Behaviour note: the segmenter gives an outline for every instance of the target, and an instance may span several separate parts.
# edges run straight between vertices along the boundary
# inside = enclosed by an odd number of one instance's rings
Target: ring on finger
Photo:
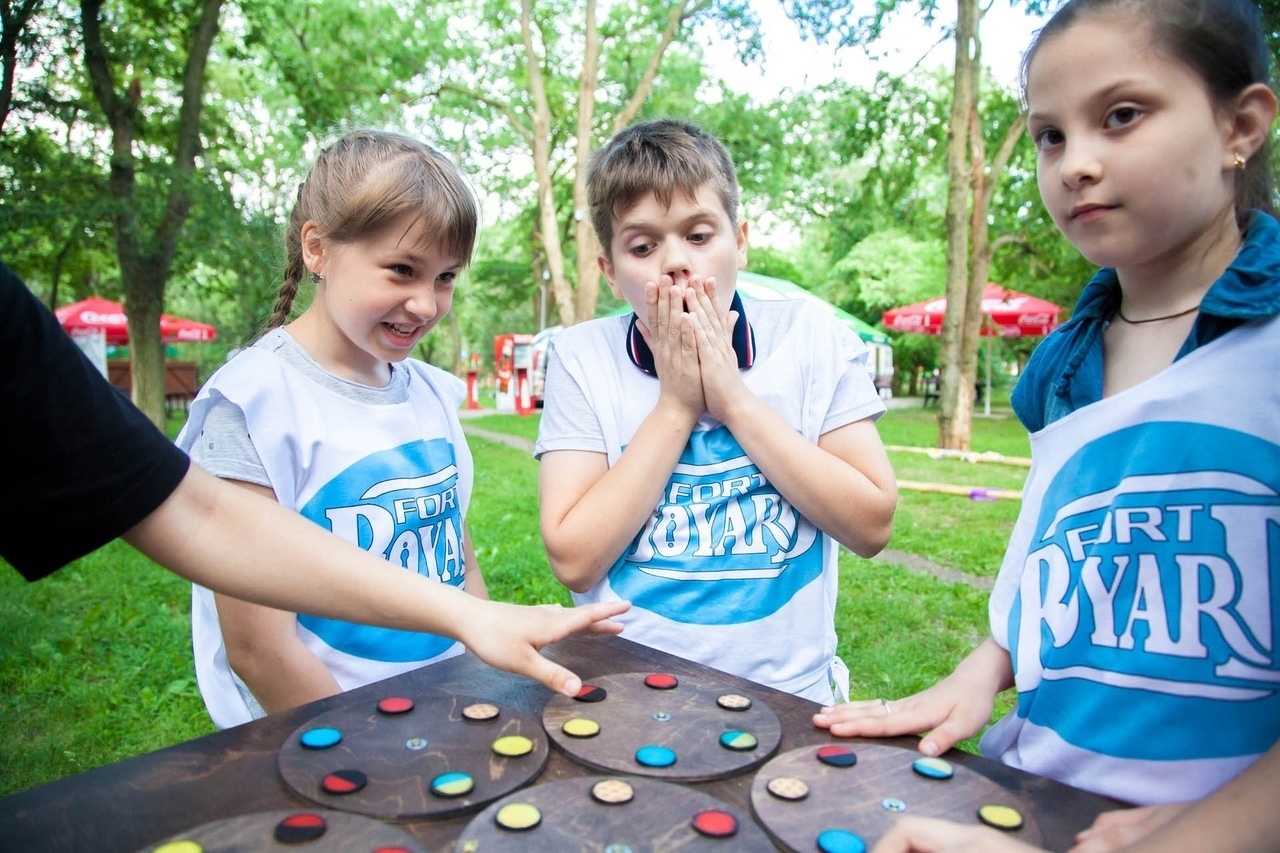
[[[891,715],[892,711],[889,701],[885,698],[881,697],[879,700],[884,710],[886,716]]]

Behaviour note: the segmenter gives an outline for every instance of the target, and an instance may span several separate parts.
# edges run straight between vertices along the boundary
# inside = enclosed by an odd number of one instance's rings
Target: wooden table
[[[287,790],[277,773],[277,751],[288,735],[312,717],[358,698],[372,699],[417,688],[432,688],[479,696],[537,715],[551,693],[534,682],[489,668],[469,654],[421,670],[244,725],[0,798],[0,849],[30,851],[134,851],[205,822],[256,811],[315,808]],[[778,754],[806,745],[835,742],[826,731],[812,727],[815,704],[616,637],[581,635],[547,648],[546,655],[587,679],[619,672],[658,671],[687,676],[710,675],[764,700],[780,718],[783,732]],[[1034,816],[1050,850],[1070,847],[1074,833],[1090,824],[1098,812],[1117,806],[1113,801],[954,750],[946,758],[983,775],[1034,804]],[[446,820],[410,822],[402,826],[431,849],[449,850],[471,816]],[[750,812],[751,772],[698,784],[696,788]],[[534,785],[591,773],[554,748],[545,769]],[[914,748],[913,738],[880,741]]]

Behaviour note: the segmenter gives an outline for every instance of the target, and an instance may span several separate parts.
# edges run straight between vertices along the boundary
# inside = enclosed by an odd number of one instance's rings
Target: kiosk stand
[[[494,338],[494,357],[496,384],[495,405],[499,412],[514,412],[526,416],[533,412],[531,389],[532,347],[533,336],[525,334],[504,334]]]

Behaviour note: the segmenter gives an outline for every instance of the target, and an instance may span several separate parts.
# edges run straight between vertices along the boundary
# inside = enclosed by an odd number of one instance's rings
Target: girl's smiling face
[[[389,381],[389,363],[405,359],[424,335],[446,316],[451,307],[455,280],[463,265],[459,259],[446,256],[426,238],[418,217],[408,213],[370,236],[343,245],[324,238],[309,223],[302,228],[303,257],[308,268],[322,275],[314,301],[297,321],[310,344],[307,351],[331,373],[365,384],[379,386]]]
[[[1233,205],[1235,151],[1230,150],[1231,119],[1213,101],[1205,84],[1193,70],[1166,55],[1154,44],[1150,28],[1135,17],[1114,13],[1085,16],[1042,42],[1034,53],[1027,75],[1028,130],[1038,149],[1038,184],[1044,202],[1058,229],[1093,263],[1135,273],[1159,275],[1177,269],[1190,258],[1216,254],[1220,242],[1239,243]]]

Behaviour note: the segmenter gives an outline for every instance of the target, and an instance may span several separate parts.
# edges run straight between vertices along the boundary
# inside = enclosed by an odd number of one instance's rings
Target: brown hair
[[[593,153],[588,166],[587,191],[591,221],[605,253],[610,257],[614,219],[651,191],[662,205],[669,206],[675,192],[679,190],[692,199],[702,185],[710,183],[733,224],[737,225],[739,197],[735,166],[726,149],[716,138],[690,123],[671,119],[644,121],[626,128]]]
[[[1129,15],[1146,23],[1151,29],[1154,46],[1193,71],[1203,81],[1216,105],[1226,104],[1254,82],[1270,85],[1270,59],[1257,6],[1250,0],[1069,0],[1038,32],[1023,58],[1021,74],[1024,104],[1028,73],[1038,47],[1082,18],[1104,14]],[[1237,177],[1235,189],[1235,218],[1242,229],[1247,226],[1251,209],[1274,212],[1275,187],[1271,167],[1269,132],[1266,140]]]
[[[435,246],[469,264],[478,228],[479,214],[475,197],[458,167],[428,144],[405,136],[378,130],[353,130],[322,151],[300,188],[289,218],[285,240],[287,259],[284,279],[267,326],[270,330],[287,322],[301,281],[307,272],[302,257],[301,232],[305,223],[312,220],[326,239],[347,244],[369,236],[409,212],[418,215],[424,231]]]

